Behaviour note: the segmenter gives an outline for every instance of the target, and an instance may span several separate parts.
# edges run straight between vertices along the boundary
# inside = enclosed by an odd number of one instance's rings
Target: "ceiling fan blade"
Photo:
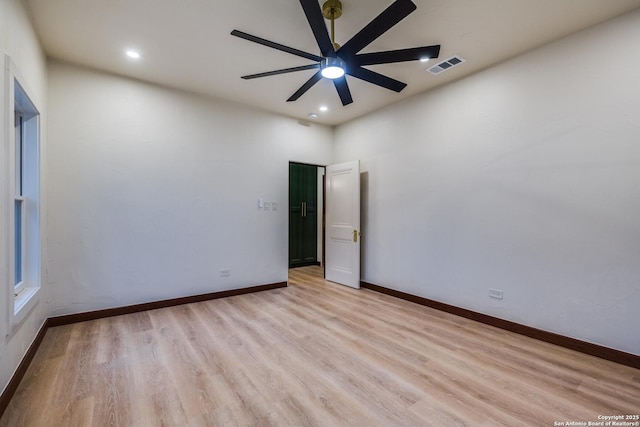
[[[315,55],[293,48],[274,42],[236,30],[231,31],[231,35],[266,46],[275,49],[288,53],[301,57],[306,58],[318,62],[322,61],[322,57]]]
[[[320,70],[319,70],[292,95],[287,101],[288,102],[295,101],[301,97],[305,93],[322,78]]]
[[[333,80],[334,85],[340,97],[343,106],[345,106],[352,103],[353,101],[345,76]]]
[[[349,67],[347,70],[347,74],[360,79],[396,92],[402,91],[407,85],[407,84],[383,75],[358,66],[359,67]]]
[[[322,11],[317,0],[299,0],[304,11],[315,38],[322,54],[324,57],[335,56],[335,53],[333,45],[329,36]]]
[[[283,69],[267,72],[243,76],[240,78],[247,79],[252,79],[271,76],[288,73],[307,70],[316,69],[320,68],[320,64],[311,64],[308,65]]]
[[[411,13],[418,7],[410,0],[397,0],[372,21],[368,24],[340,48],[338,52],[344,57],[348,57],[356,54]]]
[[[395,50],[362,54],[356,55],[354,62],[360,65],[374,65],[379,64],[403,62],[422,59],[423,58],[437,58],[439,55],[440,45],[436,45],[430,46]]]

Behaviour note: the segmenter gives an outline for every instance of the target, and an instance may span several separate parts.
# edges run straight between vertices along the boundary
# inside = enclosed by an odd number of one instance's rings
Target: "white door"
[[[325,279],[341,284],[356,288],[360,288],[360,180],[359,161],[352,161],[335,165],[327,166],[326,171],[326,246]]]

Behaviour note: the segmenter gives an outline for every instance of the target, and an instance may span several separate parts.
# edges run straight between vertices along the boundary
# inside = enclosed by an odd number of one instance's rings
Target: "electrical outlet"
[[[489,296],[492,298],[499,299],[503,299],[503,292],[502,290],[494,289],[489,289]]]
[[[278,202],[274,201],[271,202],[272,211],[278,211]]]
[[[269,212],[271,209],[271,202],[267,201],[265,201],[264,204],[264,210],[265,212]]]
[[[227,269],[224,269],[220,270],[220,276],[223,277],[229,277],[231,274],[231,270]]]

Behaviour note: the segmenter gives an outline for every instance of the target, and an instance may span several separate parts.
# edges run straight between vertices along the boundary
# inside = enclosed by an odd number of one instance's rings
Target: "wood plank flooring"
[[[554,426],[554,422],[598,421],[598,415],[635,415],[640,413],[640,370],[609,362],[367,290],[355,290],[324,281],[319,267],[292,269],[287,288],[51,328],[2,419],[1,426],[362,426]]]

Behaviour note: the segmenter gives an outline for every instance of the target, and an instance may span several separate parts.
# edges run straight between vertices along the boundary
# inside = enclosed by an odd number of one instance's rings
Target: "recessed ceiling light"
[[[141,56],[139,52],[132,50],[128,50],[127,49],[126,54],[129,58],[136,59],[140,59]]]
[[[422,57],[424,58],[420,58],[420,62],[424,63],[429,61],[430,59],[430,57]]]
[[[311,119],[317,119],[318,115],[315,113],[311,113],[307,116]]]
[[[320,106],[319,109],[321,112],[325,112],[328,111],[328,107],[323,105],[324,106]]]

